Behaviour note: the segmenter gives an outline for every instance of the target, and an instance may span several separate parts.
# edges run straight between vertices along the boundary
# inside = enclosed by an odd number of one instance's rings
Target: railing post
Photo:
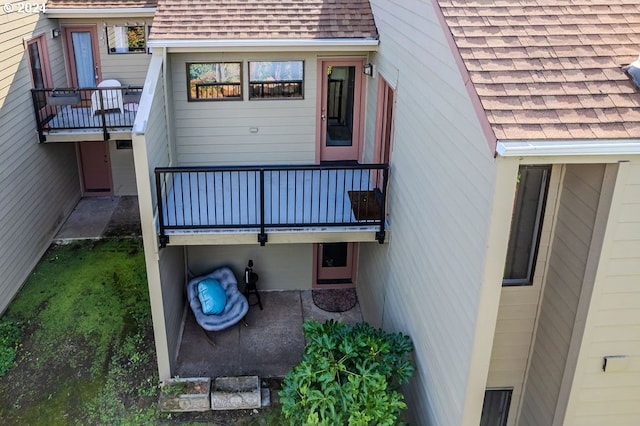
[[[265,171],[263,167],[260,170],[260,232],[258,236],[258,241],[261,246],[264,246],[268,239],[268,237],[265,231],[265,201],[264,197],[265,189]]]
[[[383,170],[383,180],[381,200],[380,219],[380,230],[376,234],[376,238],[379,243],[383,244],[385,240],[385,230],[386,208],[386,196],[388,180],[389,166],[388,164],[385,164]]]
[[[160,248],[164,248],[169,242],[169,237],[165,234],[164,211],[164,205],[162,197],[161,177],[161,172],[156,169],[155,171],[156,191],[158,213],[159,229],[159,238]]]
[[[105,141],[109,140],[109,133],[107,132],[105,107],[103,97],[103,92],[101,88],[96,88],[96,90],[98,90],[99,99],[99,103],[102,119],[102,127],[104,139]]]

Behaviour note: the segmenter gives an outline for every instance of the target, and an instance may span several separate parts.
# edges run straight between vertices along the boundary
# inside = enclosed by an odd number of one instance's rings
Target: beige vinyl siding
[[[308,53],[200,54],[171,54],[171,70],[174,102],[173,107],[176,142],[177,163],[182,166],[276,164],[301,164],[314,163],[316,150],[315,137],[316,113],[316,79],[317,57]],[[242,61],[243,100],[187,102],[186,62],[235,62]],[[248,100],[248,63],[250,61],[304,60],[304,99],[274,99]]]
[[[592,243],[592,236],[597,214],[605,168],[601,163],[590,165],[566,165],[549,262],[548,270],[544,289],[528,375],[525,387],[520,425],[543,425],[562,424],[564,409],[558,403],[565,390],[560,388],[566,374],[572,374],[568,360],[572,336],[584,280],[588,257]]]
[[[475,341],[489,231],[495,187],[496,165],[471,104],[462,79],[432,6],[426,2],[400,0],[392,1],[372,0],[372,6],[381,41],[379,52],[369,57],[378,70],[392,77],[397,75],[394,139],[389,188],[389,219],[392,235],[387,245],[361,244],[358,277],[358,292],[365,319],[388,330],[404,332],[412,338],[415,346],[414,359],[417,368],[414,376],[405,390],[410,416],[415,424],[436,425],[478,424],[484,380],[479,385],[470,379],[473,357],[483,351],[489,356],[491,342]],[[479,397],[477,413],[467,414],[468,391]],[[375,121],[375,109],[367,111],[367,122]],[[369,79],[369,95],[378,81]],[[482,312],[486,318],[493,312]]]
[[[260,291],[267,290],[306,290],[311,289],[312,280],[313,252],[311,244],[267,244],[264,248],[257,245],[249,246],[187,246],[188,265],[189,273],[194,276],[200,275],[210,272],[215,268],[224,265],[231,266],[236,273],[238,279],[242,281],[242,273],[249,259],[254,260],[254,270],[259,276],[258,286]]]
[[[562,171],[562,166],[557,165],[552,168],[547,199],[532,286],[502,286],[489,371],[486,388],[513,388],[508,424],[514,426],[522,393],[523,383],[532,341],[541,290],[546,269],[549,248],[556,210],[556,203],[559,193]]]
[[[161,289],[163,297],[164,319],[167,338],[167,343],[171,365],[171,371],[173,371],[179,348],[182,329],[184,310],[186,304],[185,291],[186,285],[185,278],[184,247],[176,246],[178,247],[167,247],[159,251],[159,258],[158,263],[160,270]]]
[[[129,195],[137,195],[137,190],[136,186],[133,153],[132,149],[117,149],[116,141],[109,141],[109,151],[113,184],[113,194],[118,196]]]
[[[565,420],[565,425],[640,425],[640,334],[640,254],[640,160],[635,158],[628,162],[620,163],[601,255],[597,270],[594,288],[570,397]],[[621,371],[602,371],[603,358],[608,355],[627,355],[629,366]]]
[[[169,165],[169,139],[165,113],[165,103],[163,77],[163,63],[161,55],[153,55],[145,82],[145,86],[133,131],[133,150],[146,264],[160,381],[171,377],[171,369],[180,335],[181,312],[184,306],[182,291],[184,280],[183,252],[180,247],[158,250],[157,232],[155,216],[157,208],[156,204],[154,168]]]
[[[145,53],[108,54],[107,39],[105,25],[124,25],[125,21],[131,24],[136,21],[140,23],[147,21],[146,25],[151,25],[150,18],[134,17],[126,19],[109,19],[105,20],[87,19],[60,19],[60,27],[95,25],[97,31],[102,79],[116,79],[123,85],[143,85],[152,55]]]
[[[0,230],[0,312],[4,311],[50,243],[54,235],[66,218],[79,198],[80,192],[74,145],[49,147],[38,143],[31,93],[32,84],[24,41],[44,33],[48,50],[46,54],[51,60],[53,80],[57,82],[64,71],[56,60],[61,54],[61,45],[59,39],[51,39],[51,29],[57,25],[40,14],[2,13],[0,17],[0,162],[2,166],[0,174]]]

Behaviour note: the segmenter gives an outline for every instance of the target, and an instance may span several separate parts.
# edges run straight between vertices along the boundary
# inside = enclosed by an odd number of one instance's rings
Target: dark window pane
[[[499,390],[487,390],[485,393],[480,426],[506,426],[511,398],[512,393],[512,389],[501,389]]]
[[[344,267],[347,265],[348,247],[348,243],[330,243],[328,244],[323,244],[322,249],[322,267]]]
[[[519,172],[519,178],[512,221],[505,267],[504,284],[531,284],[533,275],[545,202],[550,172],[550,166],[521,166]]]

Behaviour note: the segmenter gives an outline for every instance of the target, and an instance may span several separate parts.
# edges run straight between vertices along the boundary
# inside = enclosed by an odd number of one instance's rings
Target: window
[[[506,426],[512,393],[512,389],[488,389],[485,393],[480,424],[480,426]]]
[[[108,52],[110,54],[137,53],[146,53],[146,33],[144,25],[126,25],[122,26],[114,25],[106,28]]]
[[[41,35],[26,43],[29,65],[34,89],[44,89],[52,87],[48,60],[47,62],[45,39],[43,35]],[[46,91],[38,91],[34,94],[37,109],[41,109],[45,107],[47,103],[46,95]]]
[[[303,99],[303,61],[298,61],[267,61],[249,62],[249,99],[277,99],[284,98]]]
[[[242,100],[241,66],[241,62],[216,62],[214,63],[187,63],[188,89],[188,101],[235,100]]]
[[[537,254],[547,192],[551,166],[545,166],[521,166],[519,170],[514,209],[512,216],[511,228],[504,274],[503,285],[532,285]]]
[[[132,140],[116,140],[116,149],[121,150],[128,149],[132,149]]]

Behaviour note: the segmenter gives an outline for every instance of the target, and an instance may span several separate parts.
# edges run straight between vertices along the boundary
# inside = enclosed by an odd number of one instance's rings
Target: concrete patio
[[[175,375],[182,377],[209,377],[255,375],[264,378],[281,378],[299,362],[304,350],[304,340],[302,326],[304,320],[313,319],[323,322],[330,319],[352,323],[362,322],[362,315],[358,304],[349,311],[338,313],[327,312],[317,307],[313,302],[311,289],[304,291],[281,291],[261,292],[263,311],[257,305],[251,306],[246,318],[247,326],[240,323],[226,330],[208,333],[216,345],[211,344],[206,338],[203,330],[196,322],[191,310],[187,309],[182,339],[180,347]]]

